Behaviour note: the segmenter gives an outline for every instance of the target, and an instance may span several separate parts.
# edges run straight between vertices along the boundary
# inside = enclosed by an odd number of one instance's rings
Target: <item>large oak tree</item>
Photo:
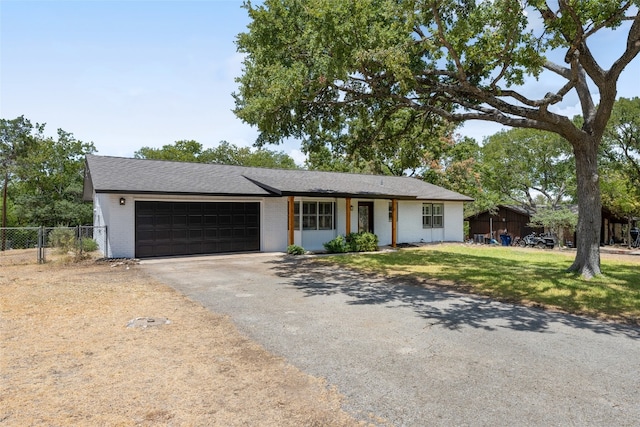
[[[617,95],[617,83],[622,72],[640,51],[639,0],[560,0],[552,2],[541,0],[265,0],[261,6],[244,3],[252,21],[237,40],[238,50],[246,55],[236,98],[236,115],[261,131],[258,143],[278,142],[287,137],[299,138],[310,148],[328,138],[343,144],[359,144],[353,130],[365,125],[382,130],[387,118],[406,110],[415,112],[415,126],[438,124],[438,117],[453,121],[485,120],[513,127],[541,129],[559,134],[571,144],[575,157],[580,215],[577,230],[577,255],[570,269],[589,277],[600,273],[599,237],[601,206],[597,161],[600,143]],[[609,65],[598,59],[591,47],[592,38],[607,30],[624,31],[628,38],[618,57]],[[585,122],[578,127],[570,118],[555,111],[553,106],[569,96],[577,96]],[[544,92],[528,91],[523,85],[528,77],[547,78]]]

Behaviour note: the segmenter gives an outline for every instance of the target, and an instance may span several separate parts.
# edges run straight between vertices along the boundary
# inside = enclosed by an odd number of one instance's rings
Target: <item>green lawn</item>
[[[640,323],[640,262],[623,262],[602,260],[603,275],[587,281],[575,274],[565,272],[573,260],[575,253],[532,249],[528,250],[508,247],[492,247],[481,245],[443,244],[412,250],[327,257],[327,261],[388,275],[410,274],[462,290],[490,296],[500,300],[524,303],[532,303],[578,313],[636,323]]]

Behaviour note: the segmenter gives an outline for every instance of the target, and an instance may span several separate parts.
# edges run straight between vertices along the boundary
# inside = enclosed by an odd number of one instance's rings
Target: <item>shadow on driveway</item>
[[[501,328],[542,333],[551,332],[549,328],[551,323],[558,323],[575,328],[588,330],[599,334],[622,335],[632,338],[640,338],[640,328],[609,322],[605,322],[569,314],[495,301],[487,297],[462,293],[437,283],[409,276],[403,277],[384,277],[380,275],[353,270],[331,264],[319,262],[308,258],[285,257],[269,261],[276,276],[288,279],[290,284],[303,292],[307,296],[327,296],[342,293],[350,298],[346,304],[355,305],[386,305],[390,307],[408,307],[427,321],[427,326],[440,325],[451,330],[458,330],[464,325],[489,331]]]

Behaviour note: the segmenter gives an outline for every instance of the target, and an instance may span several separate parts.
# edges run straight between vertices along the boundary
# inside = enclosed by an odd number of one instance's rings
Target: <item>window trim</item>
[[[436,229],[444,228],[444,203],[422,203],[422,225],[423,229],[431,229],[438,228]]]
[[[336,230],[336,203],[331,201],[307,200],[294,201],[294,230],[311,231],[319,231]],[[326,223],[328,218],[330,222],[330,229],[325,226],[320,227],[322,223]],[[305,206],[316,206],[312,209],[308,209],[305,214]],[[308,224],[313,223],[315,227],[305,226],[305,222]],[[324,212],[328,204],[330,213]]]

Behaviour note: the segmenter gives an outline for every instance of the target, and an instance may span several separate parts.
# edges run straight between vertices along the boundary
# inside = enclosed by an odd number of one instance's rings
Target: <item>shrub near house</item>
[[[378,251],[378,236],[369,232],[360,232],[358,233],[349,233],[346,237],[341,235],[330,241],[323,244],[328,253],[361,252]]]

